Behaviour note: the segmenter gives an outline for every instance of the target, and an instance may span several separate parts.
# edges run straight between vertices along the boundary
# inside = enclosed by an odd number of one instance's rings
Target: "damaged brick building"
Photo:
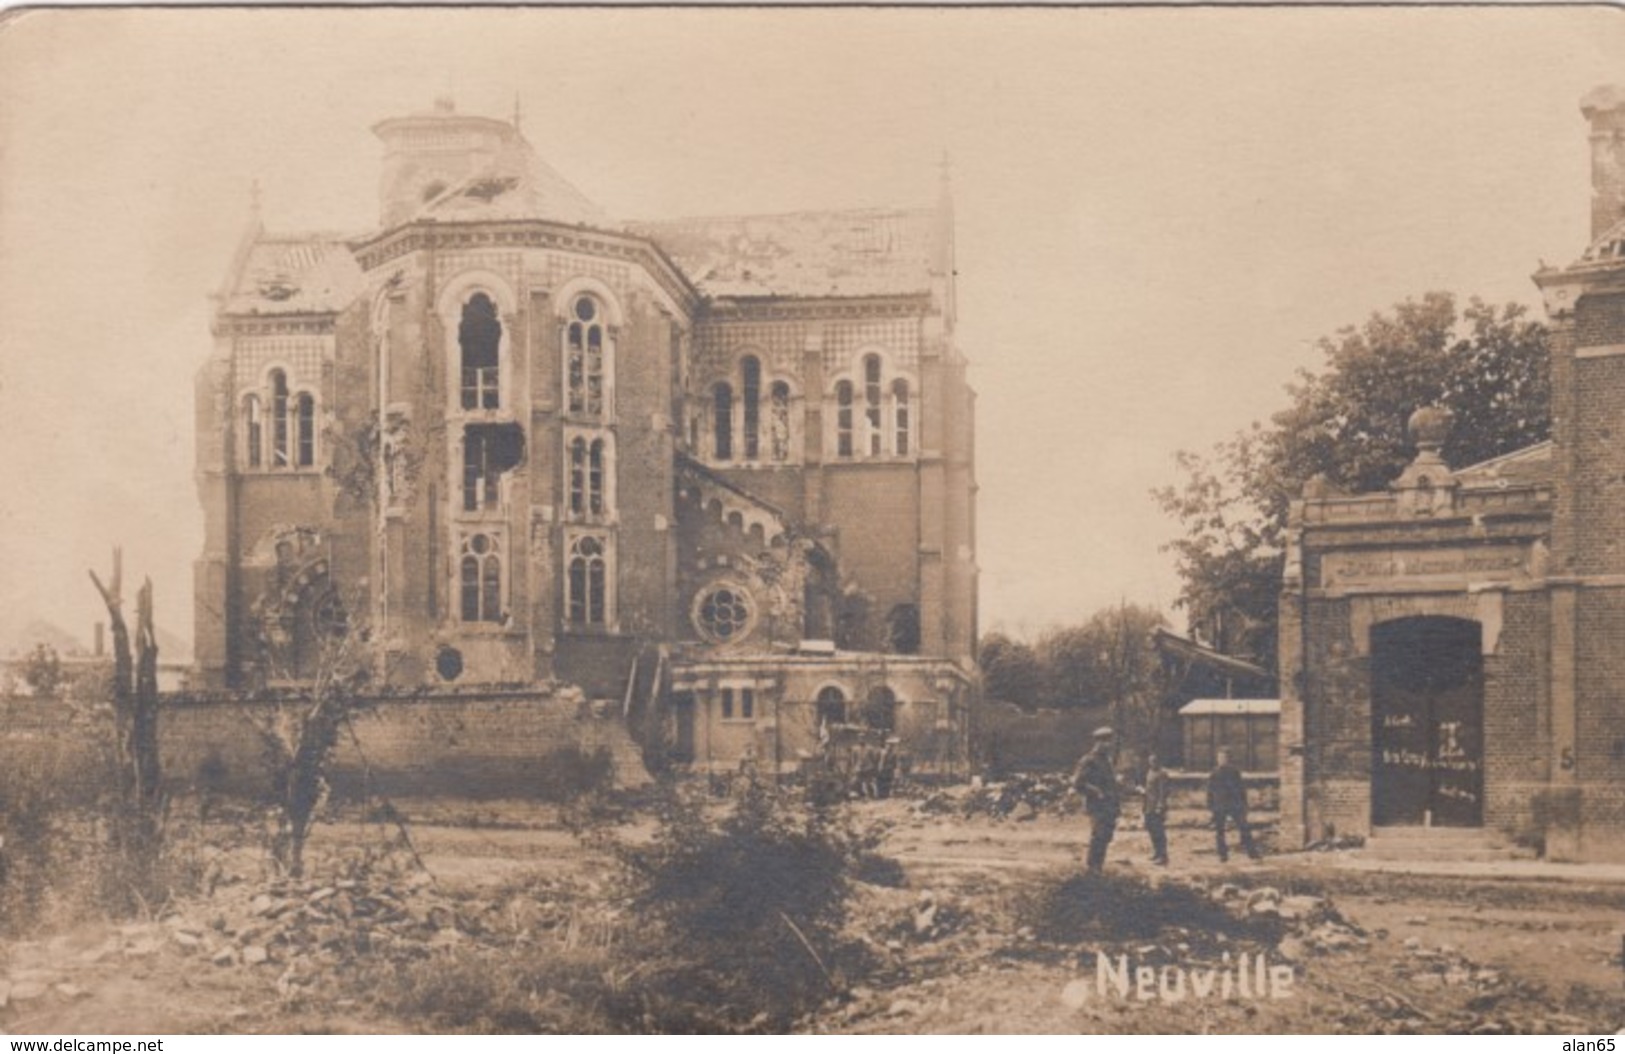
[[[324,646],[363,625],[382,693],[478,700],[519,691],[545,709],[560,684],[636,721],[647,750],[698,768],[733,767],[744,754],[796,767],[838,723],[891,731],[921,765],[957,766],[966,755],[977,617],[971,392],[954,338],[954,220],[945,176],[936,206],[652,222],[616,222],[539,159],[514,122],[461,114],[444,98],[431,111],[374,125],[384,147],[378,227],[359,237],[269,234],[255,217],[216,299],[214,352],[198,377],[198,483],[206,520],[205,552],[197,567],[197,685],[240,693],[297,685],[318,673]]]
[[[1386,494],[1341,495],[1313,485],[1293,510],[1280,624],[1283,826],[1288,841],[1299,844],[1335,832],[1405,837],[1407,829],[1426,828],[1431,841],[1508,837],[1539,845],[1554,859],[1625,857],[1625,415],[1625,88],[1600,88],[1585,96],[1581,109],[1590,126],[1593,184],[1590,246],[1574,264],[1535,273],[1550,325],[1553,438],[1489,462],[1453,470],[1438,456],[1451,422],[1438,411],[1419,410],[1410,425],[1420,452]]]
[[[866,725],[898,735],[921,765],[962,763],[973,696],[976,591],[972,395],[955,337],[953,217],[946,181],[934,206],[648,222],[617,222],[537,157],[515,121],[461,114],[445,99],[430,112],[385,120],[373,128],[384,148],[378,226],[360,237],[268,234],[255,219],[217,297],[214,350],[198,382],[198,483],[206,518],[206,548],[196,570],[196,683],[238,692],[297,685],[317,674],[325,644],[364,625],[382,694],[460,700],[467,713],[516,692],[545,710],[566,684],[635,723],[665,757],[701,768],[733,767],[746,753],[793,768],[834,725]]]

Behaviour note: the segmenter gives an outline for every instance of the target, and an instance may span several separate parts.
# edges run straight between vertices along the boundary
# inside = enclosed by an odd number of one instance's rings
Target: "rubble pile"
[[[1244,890],[1233,883],[1221,883],[1207,890],[1208,897],[1237,919],[1258,922],[1276,922],[1281,934],[1276,951],[1284,960],[1299,961],[1311,954],[1333,953],[1369,946],[1369,938],[1365,932],[1345,919],[1327,897],[1304,894],[1284,894],[1274,887],[1266,886]]]
[[[1002,781],[934,791],[911,806],[915,816],[987,816],[997,819],[1011,819],[1019,822],[1035,820],[1042,811],[1062,812],[1070,791],[1069,779],[1063,774],[1028,775],[1019,774]]]

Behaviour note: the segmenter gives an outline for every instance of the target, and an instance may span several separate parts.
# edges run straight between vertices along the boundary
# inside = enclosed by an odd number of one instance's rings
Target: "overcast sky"
[[[1172,479],[1175,450],[1206,446],[1279,407],[1294,370],[1318,363],[1313,341],[1403,297],[1435,288],[1535,304],[1532,270],[1576,258],[1587,238],[1588,155],[1578,99],[1592,85],[1625,79],[1625,14],[1606,8],[1159,10],[42,11],[13,16],[0,30],[0,625],[45,617],[87,638],[100,604],[84,574],[122,542],[129,571],[154,577],[160,624],[191,637],[191,566],[203,537],[193,481],[193,375],[210,350],[208,294],[222,279],[258,179],[269,229],[363,232],[375,221],[379,148],[369,126],[451,93],[461,111],[508,117],[521,96],[525,130],[541,156],[616,217],[633,218],[930,203],[943,150],[951,154],[958,220],[960,335],[979,393],[978,458],[983,627],[1029,634],[1121,600],[1171,605],[1179,584],[1161,544],[1174,532],[1147,493]]]

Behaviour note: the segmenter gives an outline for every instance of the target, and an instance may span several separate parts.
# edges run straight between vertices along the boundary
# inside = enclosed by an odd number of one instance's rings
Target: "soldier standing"
[[[1144,790],[1143,822],[1152,844],[1153,852],[1152,863],[1161,866],[1166,866],[1169,862],[1167,847],[1166,824],[1169,796],[1168,775],[1156,754],[1151,754],[1149,758]]]
[[[1228,750],[1220,749],[1216,756],[1216,766],[1209,777],[1207,794],[1208,806],[1213,818],[1218,856],[1221,862],[1227,861],[1229,856],[1225,830],[1227,820],[1233,822],[1238,832],[1242,849],[1254,860],[1260,859],[1260,855],[1252,840],[1247,818],[1247,799],[1245,786],[1240,772],[1230,761]]]
[[[1079,761],[1072,775],[1073,788],[1083,797],[1091,825],[1090,839],[1087,857],[1087,869],[1091,874],[1103,870],[1108,847],[1113,837],[1120,812],[1120,789],[1114,768],[1113,729],[1102,726],[1093,733],[1093,747]]]

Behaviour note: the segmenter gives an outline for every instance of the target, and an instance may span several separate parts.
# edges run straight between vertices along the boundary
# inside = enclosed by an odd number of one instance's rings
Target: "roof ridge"
[[[1492,468],[1521,459],[1533,456],[1534,454],[1552,446],[1554,440],[1546,439],[1482,461],[1468,465],[1453,471],[1453,476]]]
[[[775,212],[750,213],[742,212],[683,216],[664,219],[635,219],[627,222],[634,227],[694,223],[709,223],[758,219],[787,219],[799,217],[820,216],[898,214],[911,215],[934,215],[936,207],[927,205],[894,206],[882,205],[872,205],[822,209],[804,209]]]

